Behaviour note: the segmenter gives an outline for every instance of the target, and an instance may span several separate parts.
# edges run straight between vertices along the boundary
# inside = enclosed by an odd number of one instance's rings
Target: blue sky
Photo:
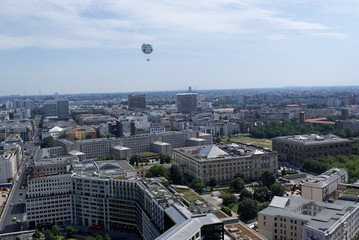
[[[232,89],[295,86],[322,86],[359,85],[359,1],[355,0],[218,0],[142,0],[100,1],[74,0],[40,1],[0,0],[0,95],[20,94],[25,95],[50,94],[57,92],[61,94],[75,93],[180,90],[187,89],[189,85],[194,89]],[[141,45],[145,42],[153,43],[154,51],[150,56],[151,61],[146,61],[147,56],[141,52]]]

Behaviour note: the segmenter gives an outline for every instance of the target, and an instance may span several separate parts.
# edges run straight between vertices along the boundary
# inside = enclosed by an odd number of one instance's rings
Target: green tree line
[[[334,134],[344,138],[347,138],[359,136],[359,131],[353,132],[348,129],[341,129],[337,128],[333,125],[321,125],[305,124],[301,124],[295,121],[284,120],[286,121],[272,121],[265,125],[256,127],[250,131],[250,135],[255,138],[272,138],[280,136],[296,135],[307,134],[318,134],[323,135],[330,134]]]
[[[326,158],[313,158],[305,160],[303,167],[305,170],[320,174],[330,169],[331,168],[343,168],[347,170],[348,172],[348,183],[352,183],[359,179],[359,155],[350,155],[346,156],[340,155],[342,156],[330,156]]]

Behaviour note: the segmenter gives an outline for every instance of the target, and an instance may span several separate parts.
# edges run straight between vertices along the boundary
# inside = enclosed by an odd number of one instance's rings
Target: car
[[[12,219],[12,221],[16,221],[16,217],[14,216]]]

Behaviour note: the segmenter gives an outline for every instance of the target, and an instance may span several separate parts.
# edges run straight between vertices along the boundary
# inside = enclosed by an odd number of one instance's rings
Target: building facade
[[[187,147],[172,150],[173,163],[181,168],[183,173],[187,175],[189,178],[200,179],[207,184],[213,179],[220,184],[227,184],[234,179],[236,175],[240,174],[249,179],[257,180],[265,170],[276,173],[278,168],[278,155],[277,153],[244,145],[231,144],[229,145],[222,145],[218,146],[214,145]]]
[[[188,114],[197,112],[198,102],[198,98],[197,93],[180,93],[176,95],[177,97],[177,106],[178,112],[185,114]]]

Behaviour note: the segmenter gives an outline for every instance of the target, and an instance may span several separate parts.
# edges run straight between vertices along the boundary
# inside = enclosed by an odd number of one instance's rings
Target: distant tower
[[[146,107],[146,98],[144,94],[140,94],[142,95],[129,95],[128,98],[128,108],[131,109],[145,109]]]
[[[179,93],[181,94],[177,94],[177,104],[178,112],[185,113],[183,114],[195,113],[197,110],[198,102],[197,93]]]
[[[300,112],[299,115],[299,123],[302,124],[305,122],[305,112]]]
[[[190,85],[188,88],[188,92],[191,93],[192,91],[192,87]]]

